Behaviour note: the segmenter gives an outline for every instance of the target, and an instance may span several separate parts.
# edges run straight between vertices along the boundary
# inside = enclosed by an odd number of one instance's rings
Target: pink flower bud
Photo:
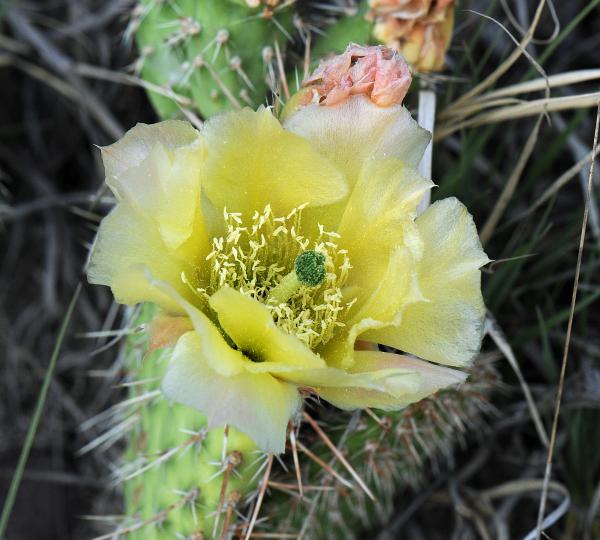
[[[387,107],[401,103],[405,96],[410,86],[412,78],[408,66],[401,55],[394,50],[381,46],[374,46],[366,47],[355,44],[350,44],[344,53],[322,61],[312,75],[304,82],[304,86],[311,88],[318,94],[320,104],[326,106],[334,106],[343,102],[351,96],[361,94],[366,96],[375,104],[381,107]]]

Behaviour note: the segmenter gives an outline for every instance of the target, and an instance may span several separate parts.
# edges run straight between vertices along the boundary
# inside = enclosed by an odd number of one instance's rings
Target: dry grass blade
[[[513,497],[539,491],[544,486],[544,481],[539,479],[523,479],[521,480],[510,481],[497,486],[480,492],[481,497],[485,500],[491,501],[495,499],[500,499],[508,497]],[[561,496],[562,500],[559,506],[544,519],[544,526],[549,527],[556,523],[568,510],[571,504],[571,500],[569,492],[565,486],[557,482],[549,482],[549,490]],[[525,535],[524,540],[533,540],[535,537],[536,529]]]
[[[525,36],[518,46],[504,62],[499,66],[484,80],[455,101],[453,106],[457,106],[480,94],[493,85],[503,74],[507,72],[514,63],[524,54],[526,54],[526,48],[531,41],[538,25],[546,3],[545,0],[540,0],[538,5],[532,22]]]
[[[265,493],[267,489],[271,472],[273,461],[273,455],[269,455],[267,462],[266,469],[259,490],[258,495],[252,515],[251,519],[246,532],[244,539],[249,540],[252,536],[253,531],[260,512]]]
[[[529,160],[537,142],[540,128],[544,116],[540,115],[538,118],[513,171],[505,185],[499,197],[480,234],[482,244],[485,245],[490,239],[497,225],[505,211],[515,191],[526,165]]]
[[[517,119],[544,113],[595,107],[600,97],[600,92],[594,92],[580,95],[551,98],[544,98],[501,108],[490,112],[482,113],[464,121],[454,123],[450,122],[440,125],[436,131],[434,141],[441,140],[462,129]]]
[[[375,501],[375,497],[362,479],[335,445],[318,425],[310,415],[304,411],[303,414],[304,417],[319,436],[344,466],[359,485],[371,500]]]
[[[541,538],[544,514],[552,468],[552,463],[557,433],[558,423],[566,373],[572,330],[578,290],[589,211],[589,206],[592,190],[593,176],[595,160],[591,164],[588,180],[588,190],[586,196],[582,222],[572,295],[563,354],[553,420],[544,477],[544,483],[539,508],[537,524],[536,540]],[[592,148],[595,149],[598,143],[598,135],[600,124],[600,99],[597,106],[595,130]]]
[[[67,57],[39,31],[30,22],[19,10],[13,9],[8,12],[7,18],[17,34],[22,36],[58,74],[64,77],[78,94],[80,103],[113,138],[120,138],[124,133],[124,129],[112,113],[98,97],[90,90],[73,70],[73,62]]]
[[[485,323],[485,331],[491,337],[510,364],[518,379],[529,408],[538,435],[543,444],[547,447],[549,443],[548,437],[536,405],[534,400],[511,347],[498,324],[491,314],[488,313]]]
[[[83,63],[76,63],[73,67],[74,71],[83,77],[107,81],[130,86],[135,86],[143,88],[148,91],[173,100],[174,102],[183,107],[193,107],[193,102],[191,99],[181,95],[168,88],[157,85],[139,78],[133,75],[114,71],[97,66]]]
[[[453,118],[463,118],[468,115],[483,109],[504,104],[503,98],[508,98],[522,94],[536,92],[554,88],[564,86],[600,79],[600,69],[591,69],[587,70],[580,70],[558,74],[504,87],[474,98],[459,106],[451,105],[442,111],[438,116],[440,120],[445,120]]]
[[[76,90],[62,79],[54,75],[43,68],[27,61],[15,55],[4,53],[0,55],[0,67],[7,67],[12,66],[19,69],[30,76],[39,80],[46,84],[67,98],[77,102],[80,97]]]
[[[546,78],[539,78],[494,90],[472,100],[476,102],[486,101],[503,97],[512,96],[544,90],[548,87],[553,88],[586,82],[600,79],[600,69],[589,69],[585,70],[578,70],[551,75]],[[455,110],[449,107],[446,111],[452,112]]]
[[[595,158],[600,152],[600,145],[598,145],[589,152],[586,156],[576,163],[566,171],[557,179],[544,192],[528,209],[511,220],[511,222],[520,220],[530,215],[542,205],[550,199],[572,179],[578,175],[582,169],[595,159]]]

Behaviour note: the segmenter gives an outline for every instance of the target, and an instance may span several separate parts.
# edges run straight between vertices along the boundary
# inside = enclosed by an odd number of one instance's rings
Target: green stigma
[[[326,276],[325,263],[326,259],[324,254],[316,251],[305,251],[296,258],[294,265],[294,269],[300,282],[309,286],[314,287],[322,283]]]
[[[272,289],[268,298],[278,304],[284,303],[288,301],[290,297],[294,295],[302,285],[313,287],[317,286],[325,280],[326,274],[325,264],[326,260],[325,254],[311,250],[301,253],[296,259],[294,263],[294,269],[288,274],[284,276],[277,286]]]

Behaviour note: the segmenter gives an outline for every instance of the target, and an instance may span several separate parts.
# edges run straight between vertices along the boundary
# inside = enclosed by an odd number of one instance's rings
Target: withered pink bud
[[[366,47],[351,43],[343,53],[321,62],[318,67],[310,77],[304,81],[304,86],[311,88],[318,93],[320,104],[326,106],[334,106],[344,101],[351,96],[361,94],[366,96],[375,104],[381,107],[388,107],[393,105],[401,104],[410,86],[412,78],[408,66],[401,55],[392,49],[382,46],[374,46]]]
[[[374,37],[379,41],[401,52],[407,60],[419,71],[427,71],[438,70],[443,67],[445,54],[450,42],[453,27],[454,11],[454,0],[369,0],[371,9],[367,15],[368,19],[375,22],[374,31]]]
[[[393,17],[405,19],[415,19],[427,15],[432,4],[432,0],[369,0],[369,6],[379,14],[393,14]]]

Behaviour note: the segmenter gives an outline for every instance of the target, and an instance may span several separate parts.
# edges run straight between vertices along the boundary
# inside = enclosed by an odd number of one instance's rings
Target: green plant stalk
[[[67,328],[71,320],[74,309],[78,301],[81,291],[83,285],[79,282],[74,292],[62,322],[46,372],[38,398],[33,416],[20,454],[18,463],[5,501],[0,519],[0,539],[4,538],[20,484],[41,418],[56,365],[65,336]]]

